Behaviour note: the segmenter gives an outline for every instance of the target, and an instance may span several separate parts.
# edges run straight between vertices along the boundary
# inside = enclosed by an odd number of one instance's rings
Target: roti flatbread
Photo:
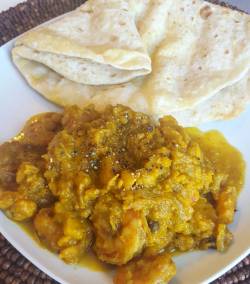
[[[238,82],[229,87],[225,88],[207,100],[189,109],[184,110],[176,112],[168,113],[177,119],[179,123],[185,126],[191,126],[200,124],[206,122],[217,120],[224,120],[231,119],[235,117],[245,110],[246,106],[250,101],[250,76],[248,75]]]
[[[44,25],[26,33],[17,40],[12,53],[19,57],[38,62],[43,64],[62,76],[77,83],[92,85],[97,85],[116,84],[125,82],[142,75],[145,75],[151,72],[151,60],[147,53],[136,27],[133,16],[128,11],[128,3],[125,1],[109,1],[96,0],[94,1],[89,1],[78,9],[54,21]]]
[[[101,86],[92,86],[79,84],[64,78],[45,66],[36,62],[19,58],[16,61],[15,54],[13,58],[16,62],[19,69],[20,68],[29,84],[35,88],[40,93],[44,93],[47,99],[54,102],[59,105],[64,106],[75,104],[79,106],[85,106],[92,103],[100,110],[109,104],[121,104],[128,105],[137,111],[148,113],[156,120],[161,117],[167,114],[173,115],[182,125],[187,126],[197,125],[201,123],[216,120],[230,119],[241,113],[245,108],[250,99],[250,75],[246,76],[238,82],[222,90],[207,100],[192,108],[173,112],[166,110],[151,113],[151,108],[145,95],[141,91],[144,79],[138,79],[130,82],[113,86],[111,91],[109,86],[105,87]]]
[[[51,23],[46,24],[42,27],[26,34],[19,38],[12,52],[15,63],[30,85],[48,99],[60,105],[77,104],[81,106],[91,103],[95,103],[99,109],[108,104],[122,103],[131,107],[138,111],[143,111],[157,118],[163,115],[172,114],[181,122],[186,125],[212,120],[230,118],[238,114],[250,99],[248,92],[247,83],[249,79],[250,57],[250,16],[240,12],[199,0],[134,0],[122,1],[92,0],[87,2],[78,9]],[[103,54],[113,54],[107,61],[98,62],[98,56],[90,59],[85,54],[96,54],[98,49]],[[122,25],[126,29],[120,29],[120,18],[114,15],[120,11],[124,15]],[[96,40],[101,41],[102,37],[106,38],[105,44],[97,48]],[[75,29],[84,26],[84,33],[75,33]],[[111,28],[113,36],[118,37],[119,41],[111,42]],[[118,72],[114,78],[110,75],[114,70]],[[112,53],[115,49],[120,51],[121,45],[123,52]],[[84,59],[86,70],[82,71],[83,61]],[[101,28],[100,35],[98,29],[107,25],[108,28]],[[84,18],[87,12],[89,21]],[[91,21],[91,15],[95,15]],[[151,72],[150,59],[152,66]]]

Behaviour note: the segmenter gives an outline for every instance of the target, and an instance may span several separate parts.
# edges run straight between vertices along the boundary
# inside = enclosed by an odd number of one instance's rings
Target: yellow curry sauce
[[[109,106],[102,112],[97,112],[92,105],[82,110],[75,106],[67,108],[63,113],[47,113],[36,116],[27,122],[21,134],[15,139],[0,146],[0,207],[10,219],[20,222],[28,222],[44,246],[56,253],[67,263],[79,263],[91,249],[100,261],[119,266],[114,280],[115,284],[136,283],[150,284],[167,282],[177,273],[171,256],[174,252],[213,248],[223,252],[229,247],[233,237],[227,226],[233,221],[238,195],[244,181],[245,165],[241,155],[234,147],[230,146],[221,134],[215,131],[203,133],[193,128],[183,128],[170,116],[163,117],[156,125],[147,115],[135,112],[126,107],[120,105],[113,107]],[[97,269],[101,268],[96,266],[92,263],[92,268]]]
[[[89,252],[84,254],[82,256],[77,264],[77,266],[85,267],[93,271],[98,272],[106,272],[111,271],[109,270],[113,268],[111,266],[102,262],[90,251]],[[23,231],[28,235],[35,241],[37,245],[43,249],[47,249],[46,247],[40,239],[34,229],[32,220],[27,220],[29,221],[17,222],[15,223],[20,226]]]

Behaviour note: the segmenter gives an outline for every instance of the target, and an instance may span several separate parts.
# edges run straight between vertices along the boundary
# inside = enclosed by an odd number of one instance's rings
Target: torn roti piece
[[[44,25],[36,29],[26,33],[18,39],[12,52],[18,60],[18,57],[40,63],[44,65],[65,78],[81,84],[97,85],[101,85],[123,83],[139,76],[147,74],[151,72],[151,61],[148,55],[135,25],[134,18],[128,10],[128,3],[125,1],[108,1],[96,0],[94,1],[89,1],[78,9],[54,21]]]
[[[137,11],[136,18],[138,29],[152,59],[152,72],[145,81],[145,86],[147,95],[154,112],[177,111],[193,107],[213,96],[221,90],[241,80],[247,74],[250,67],[250,16],[246,14],[200,0],[170,0],[166,1],[156,0],[133,1],[132,9]]]
[[[175,112],[161,110],[151,113],[151,109],[145,95],[140,90],[144,80],[138,79],[124,84],[114,85],[111,90],[109,86],[105,87],[99,86],[92,86],[80,84],[74,82],[63,78],[48,68],[41,64],[24,59],[18,59],[18,67],[24,71],[26,80],[40,93],[44,93],[46,98],[62,106],[66,106],[74,104],[81,106],[92,103],[95,105],[98,110],[102,110],[107,104],[125,104],[130,106],[137,111],[150,113],[154,119],[158,119],[167,113],[175,117],[179,122],[185,126],[197,125],[203,122],[218,120],[230,119],[240,114],[250,100],[250,76],[246,76],[238,82],[220,91],[210,98],[189,109],[180,110]]]
[[[142,111],[156,117],[171,113],[184,124],[197,123],[209,120],[225,119],[233,117],[243,110],[250,98],[248,91],[242,82],[247,82],[249,78],[250,58],[250,16],[246,14],[200,0],[144,0],[140,1],[132,0],[125,1],[89,0],[77,10],[66,15],[62,18],[30,32],[19,38],[13,51],[13,60],[30,85],[40,93],[50,100],[60,105],[78,104],[83,105],[94,103],[100,108],[108,104],[122,103],[131,107],[138,111]],[[112,78],[109,68],[114,68],[118,69],[117,65],[97,63],[98,67],[88,61],[84,63],[87,69],[82,72],[82,62],[78,64],[78,56],[72,54],[72,41],[75,53],[79,44],[84,52],[89,49],[91,54],[101,50],[101,54],[110,54],[110,50],[116,50],[118,42],[123,44],[123,53],[116,52],[112,59],[120,63],[118,74]],[[39,34],[48,31],[54,31],[49,34],[48,42]],[[88,36],[82,38],[83,34],[74,30],[80,26]],[[123,21],[115,16],[118,10],[124,16]],[[129,69],[123,68],[128,62],[137,67]],[[104,45],[100,43],[104,36],[104,29],[107,34]],[[141,69],[137,69],[139,60],[144,63],[140,65]],[[118,29],[114,28],[114,22],[118,22]],[[112,37],[117,37],[119,41],[112,41]],[[150,69],[150,58],[152,63],[152,73]],[[76,24],[78,21],[82,21],[80,25]],[[61,56],[66,59],[61,62]],[[35,51],[38,46],[40,51]],[[96,43],[99,38],[100,42]]]
[[[250,102],[250,78],[249,73],[247,77],[246,75],[243,79],[229,87],[225,88],[210,98],[189,109],[179,111],[170,113],[169,114],[174,116],[180,124],[187,126],[191,126],[206,122],[217,120],[223,120],[230,119],[235,117],[245,110],[246,105]]]

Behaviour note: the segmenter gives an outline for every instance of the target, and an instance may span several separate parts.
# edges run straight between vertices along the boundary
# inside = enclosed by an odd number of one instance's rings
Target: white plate
[[[231,143],[237,147],[242,152],[247,163],[246,178],[245,186],[240,196],[235,220],[231,228],[235,237],[235,241],[227,253],[221,254],[214,251],[196,252],[178,256],[174,259],[177,265],[177,275],[170,283],[190,283],[194,284],[203,283],[208,283],[221,275],[250,253],[250,208],[249,204],[250,196],[250,172],[249,168],[250,160],[250,108],[239,117],[230,121],[211,123],[200,127],[205,130],[210,129],[217,129],[223,133]],[[48,111],[58,109],[54,105],[45,100],[30,88],[26,84],[13,65],[10,58],[10,52],[12,41],[0,48],[0,143],[14,136],[20,129],[24,123],[30,116],[39,112]],[[65,264],[47,250],[41,248],[14,223],[9,220],[0,211],[0,231],[18,250],[38,267],[53,278],[62,283],[79,284],[108,284],[112,283],[112,279],[111,274],[96,272],[91,271],[82,267],[71,266]]]

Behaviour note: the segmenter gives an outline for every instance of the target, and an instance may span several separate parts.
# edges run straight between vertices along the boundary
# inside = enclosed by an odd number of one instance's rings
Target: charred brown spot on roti
[[[200,14],[201,18],[205,20],[205,19],[209,18],[212,14],[213,13],[211,7],[208,5],[204,6],[200,11]]]
[[[91,14],[94,12],[92,9],[88,9],[90,10],[85,10],[84,13]]]
[[[114,42],[118,40],[118,37],[113,35],[113,37],[112,35],[110,39],[113,43]]]

